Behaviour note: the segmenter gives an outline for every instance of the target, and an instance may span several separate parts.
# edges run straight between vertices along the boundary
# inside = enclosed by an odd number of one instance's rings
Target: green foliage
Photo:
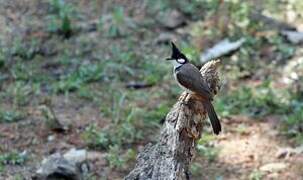
[[[109,151],[106,158],[109,164],[110,168],[115,168],[120,169],[125,168],[126,163],[131,160],[134,160],[136,157],[136,152],[134,150],[130,149],[128,149],[123,155],[121,152],[121,148],[119,146],[115,145],[116,146],[110,146]]]
[[[5,95],[13,99],[13,102],[14,106],[23,106],[29,103],[30,99],[30,95],[34,92],[32,88],[29,84],[25,83],[22,81],[16,81],[16,82],[10,85],[7,89],[5,93]]]
[[[110,15],[108,16],[101,16],[99,20],[98,27],[99,31],[105,32],[105,35],[110,38],[114,38],[121,37],[128,35],[133,31],[137,29],[134,29],[137,27],[133,20],[127,16],[124,10],[124,7],[120,6],[115,6],[117,7],[114,7]]]
[[[271,37],[267,38],[268,42],[273,46],[275,51],[278,54],[276,55],[278,60],[283,60],[288,59],[293,56],[295,52],[295,48],[291,45],[285,42],[285,40],[280,36],[274,36],[276,37]]]
[[[302,127],[303,121],[303,105],[302,101],[298,100],[299,99],[295,99],[291,101],[290,106],[290,113],[284,115],[283,121],[284,125],[282,128],[283,132],[284,132],[289,136],[295,138],[298,143],[301,144],[302,144],[303,140],[303,125]]]
[[[13,178],[15,180],[23,180],[23,175],[21,174],[15,174]]]
[[[14,151],[13,151],[9,153],[0,154],[0,172],[4,170],[6,164],[7,165],[21,165],[25,163],[28,158],[26,153],[25,152],[21,153]]]
[[[264,175],[261,171],[257,170],[254,170],[249,176],[249,180],[262,180],[262,178]]]
[[[253,20],[249,17],[251,12],[255,8],[253,2],[248,1],[232,0],[225,1],[217,0],[164,1],[160,0],[148,0],[146,6],[147,17],[143,12],[144,20],[135,22],[132,18],[133,14],[140,19],[141,15],[137,16],[136,10],[129,10],[128,6],[111,5],[106,9],[110,11],[107,15],[102,14],[99,20],[98,28],[99,32],[85,33],[80,32],[69,40],[63,40],[55,36],[39,37],[31,39],[32,32],[25,38],[14,38],[11,47],[0,45],[0,97],[3,103],[7,102],[9,110],[0,110],[0,123],[16,122],[26,117],[26,113],[17,108],[34,105],[32,100],[41,98],[39,92],[43,95],[51,93],[61,96],[61,93],[70,93],[79,97],[82,103],[100,107],[102,124],[92,124],[84,130],[82,137],[90,148],[102,149],[108,152],[107,160],[111,168],[124,169],[129,161],[136,157],[136,151],[125,147],[134,146],[142,141],[146,142],[155,137],[155,129],[160,127],[159,122],[165,116],[180,93],[180,88],[174,83],[170,83],[171,73],[171,66],[162,59],[168,55],[167,46],[152,43],[162,30],[158,28],[158,24],[154,17],[160,13],[174,9],[184,14],[190,26],[170,32],[176,35],[182,50],[196,65],[201,63],[198,61],[201,49],[212,45],[224,38],[235,40],[243,37],[247,40],[242,47],[230,57],[222,58],[224,76],[234,82],[240,82],[231,91],[225,94],[224,90],[220,92],[221,96],[215,99],[216,110],[223,117],[241,114],[257,117],[262,117],[272,114],[281,115],[283,119],[283,132],[290,137],[294,137],[299,142],[303,143],[302,127],[303,107],[301,97],[293,97],[290,91],[273,88],[269,80],[256,87],[251,87],[244,78],[259,77],[258,73],[262,73],[260,80],[270,70],[278,67],[275,61],[285,60],[295,55],[295,47],[286,42],[278,33],[268,33],[264,24]],[[79,3],[69,3],[63,0],[49,0],[51,14],[46,16],[48,32],[56,33],[67,38],[77,29],[72,20],[85,21],[86,15],[75,11]],[[197,146],[198,153],[210,161],[214,161],[219,151],[217,148],[212,147],[210,143],[215,137],[204,133]],[[23,163],[22,158],[15,154],[6,153],[0,156],[0,170],[6,164]],[[125,84],[132,81],[152,84],[153,88],[136,90],[125,88]],[[277,10],[279,6],[277,2],[261,2],[267,13],[281,14]],[[55,53],[50,55],[34,56],[41,50],[55,49]],[[198,162],[190,167],[194,175],[201,173],[201,166]],[[302,5],[299,0],[294,0],[286,6],[299,9]],[[253,170],[249,179],[262,179],[262,173]],[[237,131],[241,133],[246,131],[245,126],[239,125]],[[194,45],[188,42],[196,42]]]
[[[108,160],[110,168],[122,168],[125,163],[124,159],[119,155],[120,150],[119,146],[110,146],[108,155],[107,155],[106,159]]]
[[[37,39],[32,39],[28,41],[21,40],[20,38],[16,38],[13,42],[12,48],[10,50],[10,54],[14,55],[12,56],[17,56],[24,60],[30,60],[35,56],[37,51],[39,47],[39,45]]]
[[[201,172],[202,168],[201,164],[195,162],[191,164],[190,167],[190,171],[194,176],[198,176],[202,174],[204,172]]]
[[[130,112],[130,113],[126,118],[121,121],[113,123],[108,126],[103,128],[99,128],[95,125],[91,125],[87,128],[86,129],[82,135],[82,136],[85,141],[91,148],[95,148],[108,149],[111,145],[115,145],[122,146],[122,145],[134,143],[136,140],[141,139],[141,131],[136,129],[134,124],[131,119],[132,117],[132,112]]]
[[[272,113],[283,113],[287,111],[287,106],[283,99],[275,98],[277,97],[279,93],[285,95],[287,92],[276,92],[270,85],[270,80],[269,82],[265,82],[261,85],[257,87],[253,88],[246,86],[240,87],[236,90],[233,91],[226,96],[220,97],[216,102],[216,108],[222,116],[228,116],[234,114],[239,114],[243,113],[251,116],[255,116],[260,117]]]
[[[0,123],[7,123],[16,122],[24,118],[24,114],[18,111],[4,111],[0,110]]]
[[[196,147],[199,154],[206,158],[209,161],[214,161],[216,158],[219,152],[219,149],[212,147],[208,145],[210,141],[214,139],[214,137],[208,134],[204,134],[199,140]]]
[[[123,22],[124,24],[124,11],[123,7],[115,7],[112,13],[112,23],[109,28],[108,32],[108,36],[112,37],[116,37],[123,34],[122,29],[120,29],[120,26]]]
[[[74,8],[69,4],[65,3],[64,0],[50,0],[50,4],[52,8],[52,10],[54,14],[49,16],[49,18],[50,22],[48,26],[48,30],[51,32],[57,32],[61,34],[66,38],[68,38],[71,36],[73,27],[72,28],[71,18]]]
[[[97,81],[101,79],[104,73],[103,68],[104,68],[102,64],[83,64],[75,71],[70,73],[65,76],[61,76],[60,81],[56,82],[53,87],[55,92],[65,92],[78,90],[80,88],[86,83]]]
[[[219,4],[219,0],[211,0],[213,1],[205,0],[201,0],[183,1],[174,1],[172,0],[168,2],[170,2],[171,6],[173,6],[179,9],[185,14],[190,16],[194,19],[203,18],[203,15],[206,15],[202,12],[206,12],[208,10],[212,11],[216,10]]]
[[[111,144],[110,140],[111,136],[109,131],[105,129],[103,130],[99,129],[95,124],[93,124],[87,127],[82,135],[82,137],[87,144],[91,147],[93,148],[98,147],[102,149],[108,149],[110,144]]]
[[[155,107],[150,110],[147,110],[147,112],[143,110],[142,111],[142,115],[146,125],[148,126],[150,123],[150,125],[154,125],[158,127],[159,125],[159,121],[164,118],[169,111],[170,110],[170,106],[166,103],[160,103]]]
[[[1,46],[0,47],[0,69],[4,67],[5,65],[5,53]],[[1,75],[0,77],[0,83],[1,81]]]

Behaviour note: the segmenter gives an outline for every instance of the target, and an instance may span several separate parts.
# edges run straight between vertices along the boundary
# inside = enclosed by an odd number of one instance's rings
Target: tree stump
[[[125,178],[125,180],[186,180],[190,179],[190,175],[189,168],[195,153],[196,142],[201,137],[202,123],[207,117],[206,111],[203,106],[199,97],[183,92],[176,103],[167,115],[166,117],[164,126],[161,132],[160,137],[157,143],[153,145],[149,144],[145,146],[142,152],[140,152],[137,158],[137,162],[134,168]],[[217,68],[220,61],[216,60],[217,61],[210,61],[203,66],[200,70],[203,77],[208,84],[214,96],[217,93],[219,88],[219,77],[217,72]]]

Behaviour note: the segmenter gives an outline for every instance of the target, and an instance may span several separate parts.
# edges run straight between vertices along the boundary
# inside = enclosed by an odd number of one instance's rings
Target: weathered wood
[[[273,29],[281,31],[282,30],[294,30],[298,29],[292,25],[285,22],[280,21],[271,17],[266,16],[261,13],[262,12],[257,11],[250,13],[250,19],[261,22],[265,25],[264,26],[271,30],[273,30]]]
[[[199,97],[183,92],[179,99],[168,114],[167,114],[164,126],[161,132],[159,141],[155,145],[150,144],[146,145],[143,151],[138,154],[137,163],[134,168],[125,178],[125,180],[177,180],[190,179],[189,168],[195,153],[195,148],[197,140],[201,137],[202,123],[206,118],[206,112]],[[220,61],[210,61],[203,66],[200,71],[214,94],[215,95],[219,89],[219,77],[217,71],[217,67]]]

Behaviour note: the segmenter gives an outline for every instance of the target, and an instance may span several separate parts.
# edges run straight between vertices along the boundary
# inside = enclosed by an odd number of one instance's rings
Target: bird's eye
[[[176,60],[178,61],[177,62],[182,64],[185,63],[185,59],[181,58]]]

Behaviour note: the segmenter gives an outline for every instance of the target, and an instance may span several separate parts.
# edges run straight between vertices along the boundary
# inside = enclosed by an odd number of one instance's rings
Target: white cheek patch
[[[185,63],[185,59],[181,58],[176,60],[179,61],[177,62],[182,64]]]
[[[177,61],[173,60],[175,61],[172,61],[173,66],[176,68],[182,65],[183,64],[181,64]]]

